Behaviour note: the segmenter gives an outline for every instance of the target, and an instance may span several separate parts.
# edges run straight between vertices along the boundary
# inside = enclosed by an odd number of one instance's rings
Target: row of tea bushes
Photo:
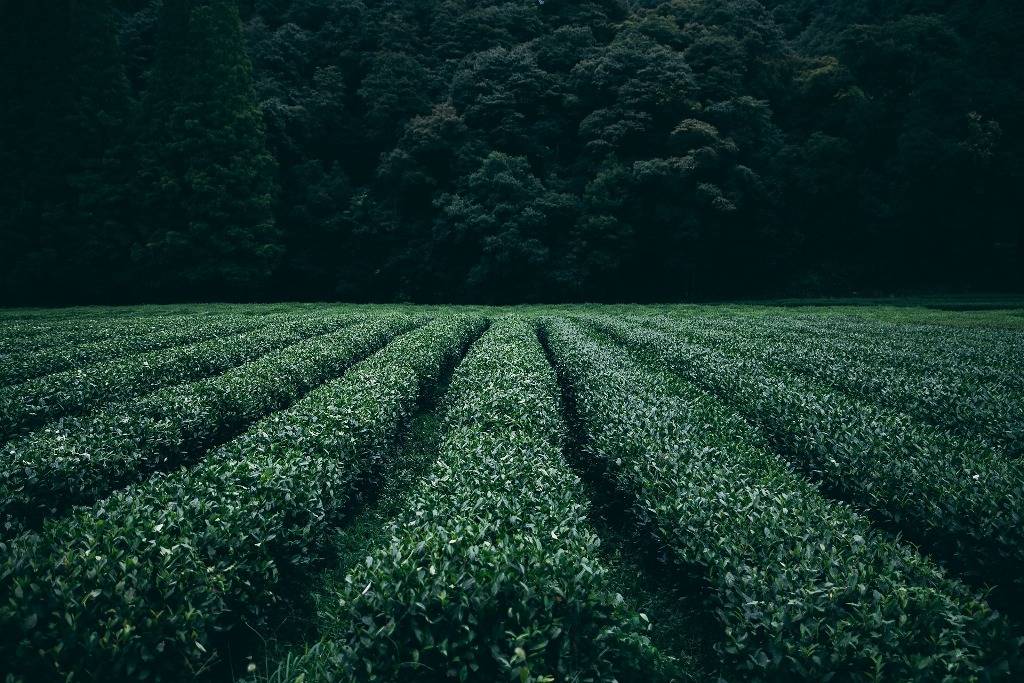
[[[1008,677],[1011,667],[1020,674],[1019,644],[1004,621],[978,596],[910,548],[874,531],[866,520],[843,505],[828,500],[763,446],[755,430],[717,399],[697,387],[631,361],[628,352],[593,341],[577,324],[549,319],[544,329],[559,374],[571,393],[580,420],[584,453],[631,505],[641,530],[669,554],[684,576],[693,572],[709,584],[725,636],[719,650],[731,668],[758,680],[963,680]]]
[[[874,518],[903,531],[907,537],[978,582],[994,584],[1012,595],[1024,588],[1020,567],[1024,565],[1024,461],[1008,459],[982,443],[957,437],[899,413],[830,390],[794,374],[776,374],[752,358],[729,356],[719,350],[686,342],[683,337],[604,317],[599,325],[635,351],[660,361],[684,378],[725,398],[749,419],[760,426],[777,451],[785,455],[795,467],[821,483],[828,492],[863,509]]]
[[[21,319],[9,317],[10,313],[0,312],[0,354],[28,351],[57,345],[94,342],[116,336],[121,329],[155,331],[159,327],[158,319],[127,319],[108,316],[81,316],[70,319],[53,313],[45,316]],[[184,316],[178,318],[183,320]]]
[[[71,369],[81,368],[101,362],[125,357],[145,352],[158,350],[256,330],[286,321],[288,317],[279,315],[262,316],[242,315],[230,315],[211,318],[199,317],[176,318],[156,329],[138,334],[120,334],[112,338],[86,343],[57,344],[46,348],[0,355],[0,385],[13,384],[44,375]]]
[[[966,436],[978,436],[1015,458],[1024,452],[1024,388],[1016,386],[1024,368],[1024,361],[1018,359],[1015,373],[998,373],[970,362],[948,359],[941,363],[933,362],[924,367],[919,359],[931,357],[926,342],[914,346],[911,354],[893,350],[892,342],[860,345],[836,334],[817,336],[789,333],[786,326],[760,324],[720,330],[716,320],[687,321],[682,327],[676,322],[661,323],[655,318],[653,326],[685,334],[689,340],[704,346],[710,345],[734,355],[749,356],[777,371],[800,373],[838,390],[908,413],[914,417]]]
[[[85,416],[68,418],[8,443],[0,452],[0,538],[9,537],[73,505],[89,504],[119,488],[144,478],[157,469],[168,470],[191,462],[212,446],[238,433],[260,417],[290,405],[314,387],[336,376],[414,324],[408,316],[369,317],[336,333],[312,337],[211,378],[166,388],[133,402],[116,404]]]
[[[879,362],[892,362],[898,367],[914,367],[923,372],[947,371],[951,368],[967,367],[982,380],[1008,383],[1017,388],[1024,386],[1024,381],[1020,377],[1020,359],[1024,354],[1024,335],[1007,330],[919,325],[834,316],[804,316],[774,312],[728,316],[708,314],[687,317],[688,322],[726,331],[740,332],[765,331],[786,336],[792,340],[804,339],[812,343],[817,340],[836,341],[869,357],[879,356]]]
[[[329,332],[351,320],[332,316],[299,317],[264,329],[175,348],[149,352],[84,368],[52,374],[0,390],[0,441],[61,416],[78,413],[102,404],[129,399],[169,385],[190,381],[222,372],[305,338]]]
[[[431,474],[414,495],[409,513],[391,529],[392,540],[351,570],[342,588],[336,633],[349,633],[349,638],[324,640],[287,665],[289,681],[406,681],[429,680],[520,681],[655,681],[671,665],[648,642],[640,618],[625,611],[620,597],[608,591],[606,572],[597,556],[598,539],[590,528],[580,482],[562,458],[564,432],[558,386],[532,324],[516,318],[498,319],[455,372],[451,386],[440,454]]]
[[[191,467],[125,489],[89,508],[79,508],[69,517],[45,523],[41,532],[18,537],[10,544],[0,566],[0,661],[10,663],[16,681],[109,680],[183,681],[208,673],[212,664],[229,651],[238,659],[243,653],[230,647],[234,636],[267,629],[284,590],[283,578],[315,561],[329,527],[339,520],[369,477],[388,464],[390,452],[422,389],[471,342],[484,324],[479,318],[444,317],[397,339],[341,377],[317,389],[287,411],[276,413]]]
[[[127,312],[116,315],[107,312],[88,315],[62,316],[55,313],[24,320],[10,319],[8,314],[0,312],[0,357],[9,354],[46,350],[61,346],[67,347],[159,332],[175,325],[188,325],[199,319],[208,320],[229,316],[258,318],[273,312],[269,307],[252,307],[230,312],[208,312],[205,307],[202,311],[152,313],[147,315]]]

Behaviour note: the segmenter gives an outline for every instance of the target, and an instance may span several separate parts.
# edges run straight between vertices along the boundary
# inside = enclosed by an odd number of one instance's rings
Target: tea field
[[[239,681],[285,683],[341,681],[1024,681],[1024,302],[925,301],[892,303],[781,302],[777,305],[474,307],[315,305],[226,305],[0,311],[0,681]]]

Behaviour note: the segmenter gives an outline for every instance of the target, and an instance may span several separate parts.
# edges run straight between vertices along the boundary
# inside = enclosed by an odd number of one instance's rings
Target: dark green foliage
[[[343,637],[321,641],[276,677],[281,681],[523,681],[681,681],[684,669],[650,645],[643,618],[627,610],[621,597],[610,590],[607,571],[597,556],[598,539],[588,526],[577,480],[560,456],[564,434],[556,380],[530,321],[508,318],[496,321],[454,373],[437,464],[411,497],[410,506],[389,528],[390,538],[350,570],[336,597],[338,628]]]
[[[551,275],[548,271],[561,267],[550,250],[554,240],[545,228],[555,221],[572,224],[576,207],[571,196],[549,190],[532,173],[526,158],[495,152],[486,157],[478,169],[462,180],[453,194],[443,194],[435,201],[441,212],[434,225],[433,237],[447,246],[437,254],[437,265],[447,280],[446,290],[463,300],[485,299],[505,303],[543,298],[542,282]]]
[[[697,343],[719,347],[733,354],[754,358],[767,367],[809,376],[825,385],[905,413],[960,435],[979,437],[1017,457],[1024,453],[1024,380],[998,358],[1020,352],[1011,341],[963,334],[965,347],[950,348],[929,338],[922,339],[896,333],[887,335],[884,349],[863,341],[863,334],[834,323],[825,329],[793,327],[784,320],[770,319],[753,324],[749,321],[722,325],[718,320],[687,325],[686,336]]]
[[[91,365],[148,351],[156,350],[252,330],[268,321],[250,317],[237,318],[230,316],[224,319],[205,320],[201,319],[174,317],[165,325],[145,326],[136,335],[131,325],[122,326],[113,337],[94,341],[80,341],[72,335],[62,338],[60,334],[47,335],[47,347],[4,354],[0,360],[0,384],[14,384],[43,375]]]
[[[266,632],[279,604],[288,598],[289,579],[318,559],[327,535],[363,488],[388,465],[393,445],[421,394],[484,326],[481,317],[449,315],[400,337],[335,381],[322,385],[288,410],[274,413],[237,438],[209,453],[199,464],[122,489],[94,506],[48,522],[39,533],[22,535],[6,545],[0,575],[0,662],[22,681],[93,680],[178,681],[209,676],[218,658],[243,656],[230,646],[246,643],[251,633]],[[365,325],[368,346],[379,345],[409,321],[387,316]]]
[[[47,4],[10,0],[0,11],[1,58],[0,95],[12,105],[0,112],[0,238],[5,248],[2,302],[172,298],[330,298],[421,301],[648,300],[792,293],[801,295],[924,289],[1024,288],[1024,237],[1014,194],[1024,181],[1024,84],[1016,42],[1024,26],[1021,3],[992,0],[821,0],[473,0],[129,0]],[[519,200],[486,207],[480,177],[497,154],[516,160]],[[521,209],[520,224],[494,229],[504,212]]]
[[[211,378],[166,388],[129,403],[114,405],[78,419],[66,419],[5,446],[0,455],[0,538],[8,537],[74,505],[89,504],[117,489],[148,477],[155,471],[173,469],[192,462],[206,450],[240,432],[262,416],[287,407],[315,387],[335,377],[413,323],[409,317],[393,316],[353,325],[341,331],[309,338]]]
[[[59,417],[0,446],[0,674],[11,683],[66,681],[496,681],[569,682],[723,680],[798,681],[1017,681],[1024,665],[1021,632],[1024,465],[1020,451],[1024,322],[1020,310],[932,310],[907,307],[561,306],[507,309],[315,304],[89,308],[0,312],[0,350],[14,376],[64,362],[71,350],[115,353],[112,359],[32,379],[0,393],[0,436]],[[488,155],[495,176],[533,186],[527,166],[509,155]],[[199,343],[141,352],[133,345],[176,330]],[[501,193],[475,199],[504,211],[492,227],[521,220]],[[932,306],[996,308],[999,300],[930,300]],[[686,138],[708,140],[709,128],[688,122]]]
[[[124,271],[127,226],[122,221],[128,195],[123,186],[128,177],[125,125],[131,116],[132,102],[116,38],[117,24],[108,0],[63,0],[41,3],[30,0],[11,0],[0,5],[0,213],[0,302],[39,300],[82,301],[109,296],[107,271]]]
[[[698,575],[712,587],[716,616],[724,628],[724,638],[716,647],[731,666],[758,680],[969,680],[976,677],[1001,678],[1020,665],[1019,642],[1007,622],[966,585],[946,577],[940,568],[907,545],[895,543],[846,506],[830,501],[768,450],[756,430],[722,401],[693,384],[679,381],[654,367],[630,361],[629,351],[595,343],[583,326],[552,319],[544,326],[553,358],[578,407],[585,455],[633,510],[640,534],[647,535],[680,571]]]
[[[140,206],[136,217],[139,239],[133,246],[132,262],[146,277],[148,292],[161,297],[196,297],[212,291],[231,298],[250,294],[269,278],[280,254],[280,237],[272,215],[274,161],[265,146],[261,113],[255,103],[249,63],[235,0],[164,0],[152,83],[143,103],[143,124],[137,159],[139,169],[136,184]]]
[[[765,362],[775,351],[748,352],[738,357],[722,351],[720,345],[695,344],[684,339],[687,323],[676,323],[674,333],[609,319],[601,325],[640,354],[660,362],[686,380],[716,395],[761,429],[764,438],[798,470],[818,482],[828,493],[868,511],[888,528],[895,529],[979,585],[994,585],[1010,604],[1019,604],[1024,584],[1018,568],[1024,563],[1024,461],[982,442],[938,429],[901,412],[854,398],[795,374],[780,375]]]
[[[213,375],[252,360],[268,352],[299,341],[309,336],[327,332],[341,323],[335,318],[313,316],[305,319],[289,320],[280,325],[169,349],[159,350],[89,366],[83,369],[58,372],[17,384],[0,388],[0,439],[5,440],[13,435],[62,416],[78,413],[98,405],[132,398],[169,385]]]

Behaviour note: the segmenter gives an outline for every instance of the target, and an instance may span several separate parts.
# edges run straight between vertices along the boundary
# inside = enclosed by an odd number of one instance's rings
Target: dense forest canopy
[[[42,303],[198,299],[313,299],[508,302],[567,300],[644,301],[765,295],[1021,288],[1024,258],[1019,192],[1024,185],[1024,75],[1017,42],[1024,31],[1024,3],[999,0],[245,0],[7,0],[0,4],[0,203],[3,303]]]

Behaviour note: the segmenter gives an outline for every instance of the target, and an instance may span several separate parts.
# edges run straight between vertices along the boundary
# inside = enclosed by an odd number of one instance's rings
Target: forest
[[[1019,291],[1024,288],[1024,231],[1017,193],[1024,184],[1024,78],[1018,40],[1024,32],[1024,3],[1007,0],[23,0],[4,0],[0,13],[0,304],[39,304],[291,300],[506,303],[569,301],[639,302],[922,292]]]

